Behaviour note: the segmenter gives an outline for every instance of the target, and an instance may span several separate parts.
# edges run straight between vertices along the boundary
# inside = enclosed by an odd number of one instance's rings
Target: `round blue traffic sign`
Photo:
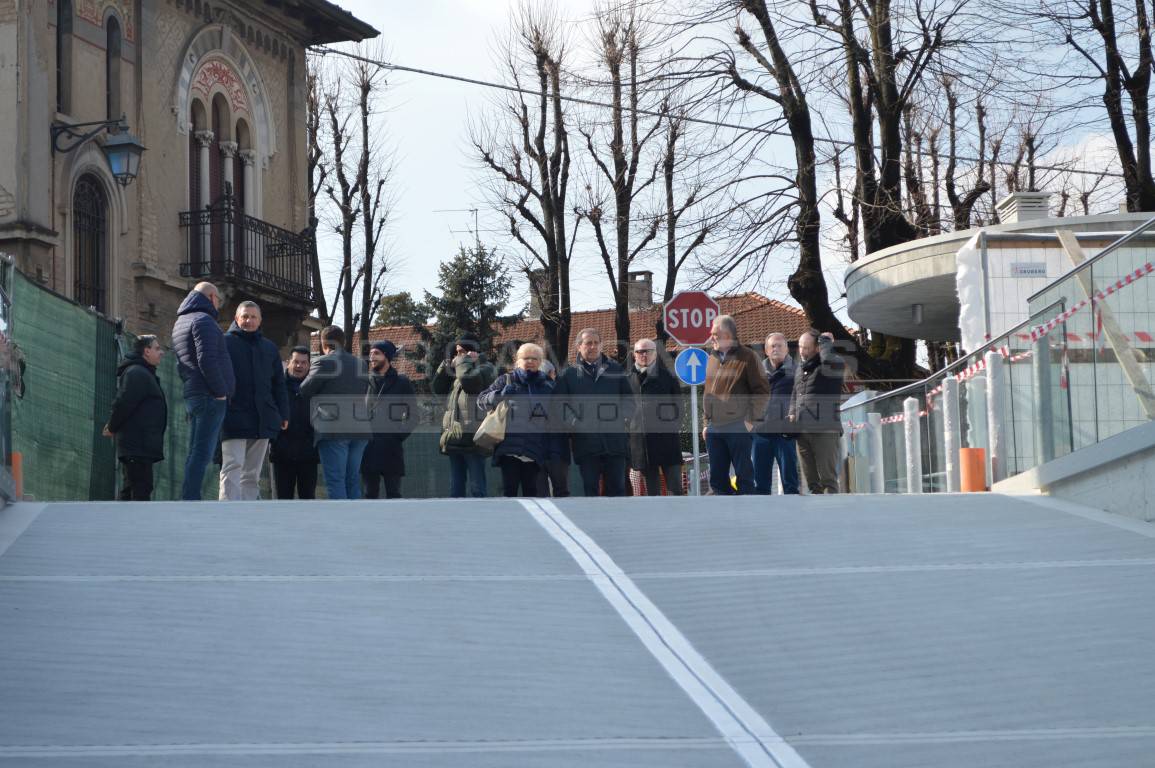
[[[703,384],[705,380],[708,355],[702,348],[688,348],[679,353],[675,361],[675,370],[679,378],[686,384],[695,386]]]

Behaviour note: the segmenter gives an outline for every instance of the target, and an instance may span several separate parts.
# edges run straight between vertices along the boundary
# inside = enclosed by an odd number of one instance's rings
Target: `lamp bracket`
[[[53,121],[51,128],[52,148],[54,154],[65,154],[74,150],[103,131],[117,133],[128,129],[126,120],[123,115],[121,118],[101,121],[94,121],[70,124],[62,121]]]

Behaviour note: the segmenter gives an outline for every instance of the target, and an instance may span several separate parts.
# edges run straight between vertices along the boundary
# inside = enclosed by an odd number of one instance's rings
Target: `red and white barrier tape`
[[[1092,303],[1091,298],[1085,298],[1047,322],[1031,329],[1029,334],[1024,333],[1016,334],[1019,339],[1034,343],[1047,336],[1058,326]],[[1125,287],[1146,276],[1155,272],[1155,263],[1148,263],[1116,281],[1114,284],[1096,292],[1095,297],[1096,301],[1103,301]],[[967,381],[986,369],[986,358],[980,358],[974,363],[952,376],[959,382]],[[1008,347],[1004,346],[994,349],[1010,364],[1029,359],[1035,354],[1030,350],[1012,355]],[[919,412],[920,419],[933,410],[933,398],[942,392],[944,386],[941,384],[927,393],[927,408]],[[895,414],[882,418],[881,423],[886,425],[904,423],[906,414]],[[868,424],[856,424],[847,420],[845,424],[851,437],[857,432],[866,428]],[[1145,342],[1155,341],[1155,337],[1145,331],[1136,331],[1135,335],[1138,340]],[[1067,333],[1067,340],[1078,342],[1082,339],[1077,334]],[[1092,340],[1102,331],[1097,331],[1089,335]]]

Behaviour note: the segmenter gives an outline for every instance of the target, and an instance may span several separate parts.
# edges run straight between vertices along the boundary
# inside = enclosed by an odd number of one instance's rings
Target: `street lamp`
[[[127,187],[138,175],[142,153],[145,149],[138,137],[128,132],[128,126],[123,115],[120,119],[71,124],[60,121],[54,121],[51,127],[52,147],[54,153],[65,154],[74,150],[102,132],[107,131],[110,135],[105,141],[102,147],[111,172],[118,184]]]

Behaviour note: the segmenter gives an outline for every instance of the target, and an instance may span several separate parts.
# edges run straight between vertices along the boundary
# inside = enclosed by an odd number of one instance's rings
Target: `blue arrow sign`
[[[702,348],[688,348],[679,353],[675,361],[675,370],[678,376],[684,383],[695,386],[703,384],[705,380],[708,355]]]

